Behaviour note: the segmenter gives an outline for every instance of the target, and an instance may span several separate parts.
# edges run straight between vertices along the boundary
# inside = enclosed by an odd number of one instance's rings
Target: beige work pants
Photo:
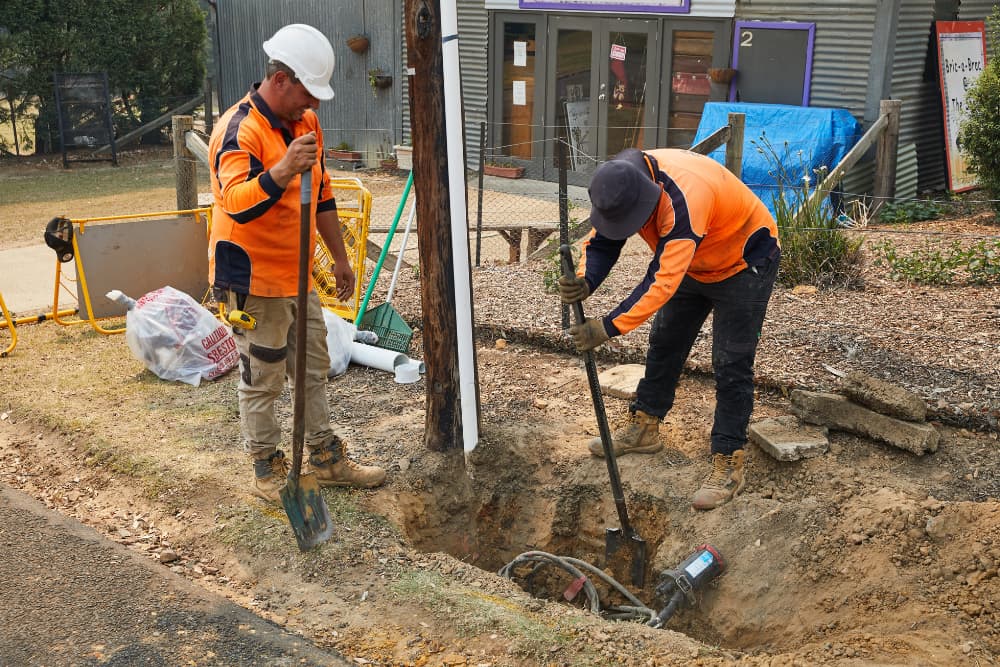
[[[297,300],[293,297],[268,298],[247,295],[243,310],[256,319],[256,329],[234,329],[234,335],[240,356],[240,378],[238,392],[242,435],[253,459],[265,458],[276,450],[281,440],[281,427],[275,414],[275,402],[281,393],[287,377],[290,385],[294,389]],[[326,341],[327,332],[319,299],[314,291],[307,298],[305,398],[304,422],[305,444],[309,451],[321,449],[333,436],[326,392],[327,375],[330,365]],[[230,295],[230,308],[235,307],[234,296]]]

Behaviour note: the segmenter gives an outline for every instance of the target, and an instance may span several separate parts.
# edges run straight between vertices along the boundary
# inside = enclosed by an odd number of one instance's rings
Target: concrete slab
[[[8,308],[15,317],[39,314],[51,311],[55,279],[56,259],[54,251],[44,244],[36,246],[28,246],[0,251],[0,291]],[[73,308],[77,305],[75,289],[71,284],[71,291],[63,290],[59,297],[60,309]],[[62,264],[62,271],[66,280],[75,280],[75,267],[73,262]]]
[[[931,424],[904,421],[875,412],[857,404],[838,394],[794,390],[791,395],[792,408],[796,415],[807,422],[824,425],[832,429],[842,430],[882,441],[920,456],[937,451],[940,435]]]
[[[626,364],[617,366],[600,373],[598,377],[602,392],[607,395],[630,400],[635,399],[637,385],[644,375],[645,367],[639,364]]]
[[[852,400],[879,413],[909,421],[924,422],[926,418],[926,404],[920,396],[903,388],[856,371],[848,374],[842,381],[843,392]]]
[[[792,414],[778,417],[765,419],[750,425],[748,432],[750,440],[772,457],[781,461],[792,461],[824,455],[829,449],[828,429],[823,426],[806,424]]]

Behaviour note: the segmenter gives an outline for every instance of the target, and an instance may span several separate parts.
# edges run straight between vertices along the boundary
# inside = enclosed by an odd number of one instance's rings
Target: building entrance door
[[[656,101],[659,97],[659,49],[655,48],[656,20],[586,19],[575,17],[554,17],[549,21],[548,32],[549,54],[546,79],[550,82],[545,122],[550,138],[566,136],[570,183],[585,184],[596,167],[625,148],[653,146],[656,140]],[[545,161],[546,178],[553,178],[558,167],[552,158]],[[550,154],[552,141],[545,143]]]

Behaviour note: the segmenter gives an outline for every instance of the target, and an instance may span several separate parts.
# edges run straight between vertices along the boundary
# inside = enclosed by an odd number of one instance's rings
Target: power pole
[[[462,423],[455,288],[454,279],[455,260],[452,238],[445,115],[444,78],[440,0],[405,0],[404,8],[408,57],[413,71],[409,88],[411,109],[419,111],[410,114],[413,145],[413,167],[417,211],[423,327],[424,358],[427,370],[425,377],[426,387],[424,444],[428,449],[438,451],[451,450],[462,451]]]

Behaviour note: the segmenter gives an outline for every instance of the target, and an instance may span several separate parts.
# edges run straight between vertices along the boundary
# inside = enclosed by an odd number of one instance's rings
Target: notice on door
[[[968,170],[967,160],[958,144],[960,126],[965,117],[966,94],[984,69],[986,61],[985,38],[985,23],[980,21],[952,22],[936,22],[939,63],[939,73],[945,122],[945,137],[949,182],[949,189],[954,192],[969,190],[977,186],[976,176]]]
[[[527,42],[521,41],[514,41],[513,45],[514,49],[514,66],[519,67],[524,67],[527,63]]]
[[[610,59],[612,60],[625,61],[627,49],[624,45],[612,44],[611,46]]]
[[[523,80],[513,80],[512,97],[512,104],[516,106],[522,106],[526,105],[526,82]]]

